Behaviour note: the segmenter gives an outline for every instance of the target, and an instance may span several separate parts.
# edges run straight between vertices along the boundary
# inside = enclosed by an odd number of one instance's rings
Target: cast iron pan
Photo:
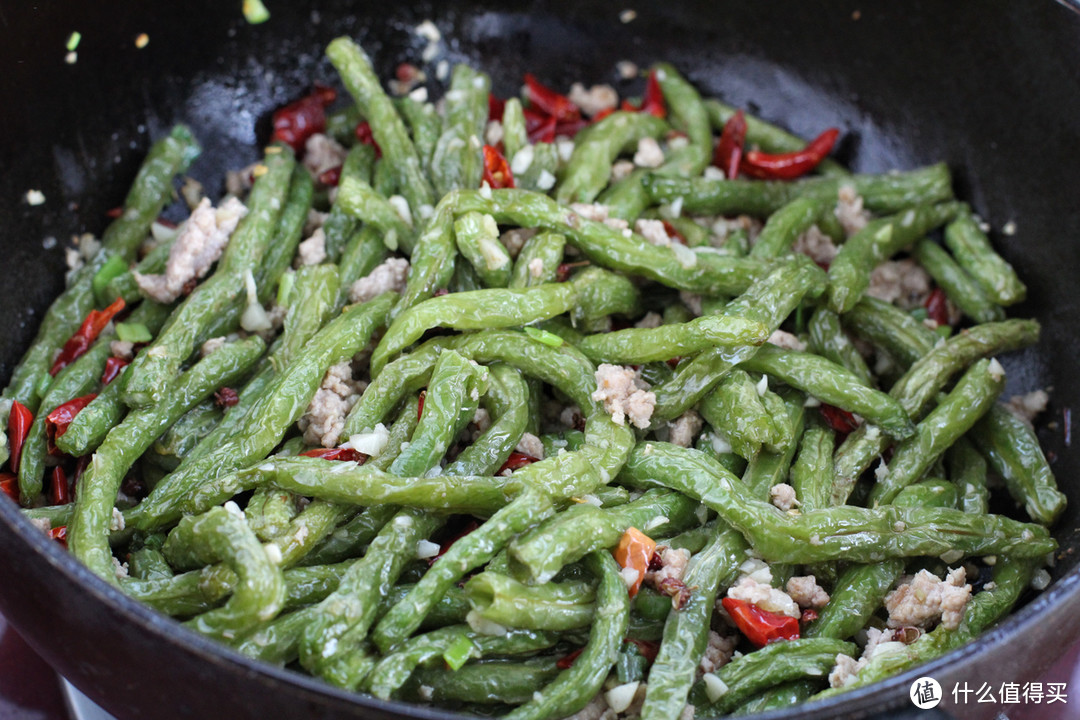
[[[619,22],[621,6],[600,0],[539,1],[528,4],[461,1],[406,7],[328,1],[314,10],[271,0],[271,22],[248,27],[239,16],[239,2],[18,3],[0,8],[0,224],[5,292],[0,293],[0,377],[5,381],[36,330],[38,318],[62,286],[63,252],[45,239],[104,229],[106,210],[119,204],[150,141],[178,120],[191,124],[206,150],[191,173],[215,196],[223,189],[223,170],[248,164],[268,137],[268,112],[305,92],[313,80],[335,81],[320,51],[331,38],[346,33],[360,40],[386,78],[401,60],[417,60],[425,42],[409,31],[420,20],[432,17],[443,31],[449,60],[468,60],[492,74],[498,94],[513,94],[526,70],[561,88],[573,81],[614,82],[617,60],[671,60],[700,88],[810,137],[831,124],[845,131],[838,154],[856,170],[881,171],[946,160],[956,174],[956,190],[996,229],[1015,220],[1016,235],[993,237],[1029,284],[1030,298],[1017,314],[1037,316],[1045,327],[1039,348],[1005,358],[1012,392],[1053,385],[1052,404],[1041,433],[1072,504],[1055,531],[1061,544],[1054,585],[977,642],[932,664],[875,686],[777,717],[858,717],[908,709],[908,687],[918,675],[932,675],[948,690],[957,679],[994,683],[1032,679],[1080,635],[1080,575],[1076,572],[1080,458],[1070,447],[1065,413],[1080,400],[1077,328],[1080,323],[1080,212],[1075,175],[1080,147],[1080,18],[1053,2],[813,2],[790,0],[755,3],[704,1],[638,3],[634,22]],[[120,718],[397,717],[444,718],[447,712],[367,699],[336,691],[308,677],[251,662],[130,601],[98,580],[20,518],[12,504],[0,503],[0,608],[32,645],[87,694]],[[72,29],[82,32],[76,65],[64,64],[64,43]],[[22,198],[31,187],[45,192],[46,204],[30,208]],[[995,707],[969,705],[956,712],[993,714]],[[137,51],[133,38],[145,31],[150,45]]]

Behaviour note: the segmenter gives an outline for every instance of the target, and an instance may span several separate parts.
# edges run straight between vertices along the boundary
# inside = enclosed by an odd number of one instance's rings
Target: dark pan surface
[[[1044,322],[1040,347],[1006,359],[1011,392],[1053,385],[1049,423],[1041,432],[1072,505],[1056,530],[1063,548],[1052,587],[978,642],[910,675],[846,696],[844,702],[806,708],[807,717],[867,716],[889,707],[908,708],[907,689],[916,674],[933,675],[948,689],[956,678],[992,682],[1029,680],[1080,635],[1077,563],[1080,460],[1069,444],[1064,413],[1078,404],[1080,297],[1080,211],[1075,174],[1080,147],[1080,18],[1053,2],[696,2],[639,3],[633,23],[619,22],[620,6],[599,0],[528,3],[458,2],[396,7],[371,3],[271,3],[272,21],[252,28],[239,17],[239,3],[6,3],[0,13],[0,243],[8,283],[0,298],[0,378],[6,379],[62,282],[64,242],[74,233],[103,230],[106,210],[119,204],[151,139],[179,120],[192,124],[206,151],[191,173],[215,196],[223,189],[223,171],[250,163],[268,135],[269,111],[306,91],[312,80],[335,80],[320,51],[336,34],[352,34],[371,53],[383,78],[402,60],[418,61],[424,42],[410,31],[419,20],[432,17],[443,32],[449,60],[469,60],[492,75],[499,95],[514,93],[525,70],[553,84],[614,82],[617,60],[672,60],[702,91],[746,107],[805,136],[833,124],[845,131],[839,154],[857,170],[880,171],[946,160],[955,173],[957,191],[995,228],[994,239],[1029,284],[1030,300],[1017,311]],[[299,675],[253,664],[179,628],[107,588],[18,518],[10,504],[0,502],[0,608],[38,650],[117,717],[446,717],[446,712],[355,699]],[[64,64],[64,40],[76,28],[84,35],[75,66]],[[31,187],[45,192],[47,204],[29,208],[22,198]],[[134,37],[144,31],[151,39],[145,50],[134,49]],[[997,232],[1009,220],[1017,222],[1015,236]]]

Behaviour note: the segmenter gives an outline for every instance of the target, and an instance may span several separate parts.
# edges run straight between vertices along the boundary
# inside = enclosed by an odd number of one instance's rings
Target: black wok
[[[242,22],[238,1],[208,3],[77,2],[5,3],[0,12],[0,238],[6,281],[0,299],[0,379],[6,380],[63,280],[63,251],[45,240],[104,228],[106,210],[119,204],[151,139],[176,121],[191,123],[206,150],[192,173],[215,196],[223,187],[223,170],[250,163],[268,135],[269,110],[305,92],[312,80],[334,80],[320,49],[343,32],[360,39],[385,78],[402,59],[418,60],[424,42],[409,30],[430,16],[444,32],[450,60],[469,60],[493,75],[498,94],[513,94],[525,70],[560,88],[574,80],[613,81],[616,60],[671,60],[700,88],[808,136],[833,124],[845,131],[839,154],[857,170],[880,171],[946,160],[955,172],[957,192],[997,229],[1014,219],[1017,234],[994,238],[1028,283],[1031,299],[1019,310],[1044,322],[1039,348],[1006,358],[1012,392],[1053,385],[1052,404],[1041,432],[1071,505],[1055,532],[1062,546],[1052,586],[978,641],[918,670],[831,701],[791,711],[806,717],[857,717],[910,708],[908,689],[915,676],[932,675],[948,690],[956,680],[993,683],[1031,680],[1080,636],[1080,576],[1077,565],[1080,456],[1069,446],[1067,410],[1080,402],[1077,332],[1080,321],[1080,209],[1075,171],[1080,155],[1080,17],[1048,0],[961,2],[639,2],[634,22],[619,22],[621,6],[598,0],[510,3],[458,1],[409,7],[341,2],[316,3],[317,11],[271,0],[272,21],[254,28]],[[35,648],[81,689],[120,718],[447,717],[448,713],[349,695],[297,674],[256,664],[182,629],[106,586],[20,518],[12,503],[0,503],[0,609]],[[82,32],[76,65],[64,64],[64,42],[73,29]],[[992,714],[998,707],[969,704],[953,711],[966,716]],[[31,208],[23,198],[29,188],[43,191],[47,203]],[[150,45],[136,50],[134,38],[147,32]]]

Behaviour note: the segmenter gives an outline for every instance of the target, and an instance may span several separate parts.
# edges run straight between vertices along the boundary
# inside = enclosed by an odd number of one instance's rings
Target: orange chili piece
[[[634,597],[638,592],[648,570],[650,562],[657,543],[636,528],[631,527],[623,534],[614,552],[614,557],[621,567],[635,569],[638,574],[633,584],[629,588],[630,597]]]

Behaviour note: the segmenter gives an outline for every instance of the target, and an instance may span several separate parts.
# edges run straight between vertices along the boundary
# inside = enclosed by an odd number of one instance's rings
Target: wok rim
[[[325,700],[319,706],[331,709],[340,706],[344,714],[357,714],[351,707],[368,708],[400,717],[431,718],[472,717],[461,713],[399,701],[385,701],[363,694],[342,690],[309,676],[252,659],[181,626],[178,622],[149,608],[96,576],[45,536],[11,504],[0,502],[0,548],[10,544],[14,552],[30,553],[39,573],[58,572],[64,580],[82,588],[94,606],[87,613],[114,610],[135,628],[164,643],[212,665],[228,669],[230,673],[248,674],[273,687],[283,684],[288,692]],[[1080,607],[1080,565],[1055,580],[1050,586],[975,640],[930,662],[871,685],[824,700],[802,704],[793,709],[761,714],[761,718],[861,716],[880,713],[883,703],[895,708],[905,704],[906,688],[917,676],[957,676],[1026,635],[1035,633],[1040,625]],[[40,645],[31,634],[25,639],[54,666],[64,665],[59,649]],[[1043,654],[1032,658],[1047,666],[1070,647],[1067,643],[1042,648]],[[94,697],[76,676],[71,682],[103,705],[110,706],[109,698]],[[0,594],[0,607],[17,601],[11,594]],[[1057,0],[1063,7],[1080,12],[1073,0]],[[1080,637],[1080,626],[1074,623],[1071,638]]]

